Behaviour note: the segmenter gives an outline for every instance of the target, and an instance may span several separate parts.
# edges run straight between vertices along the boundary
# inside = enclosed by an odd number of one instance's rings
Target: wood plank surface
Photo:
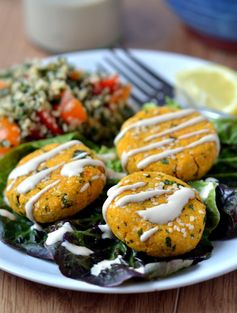
[[[237,293],[237,271],[216,279],[192,286],[175,290],[135,295],[107,295],[83,293],[57,289],[30,282],[0,271],[0,313],[50,313],[54,312],[61,313],[67,312],[94,313],[128,313],[132,312],[141,313],[161,312],[168,313],[195,313],[199,312],[206,313],[218,312],[232,313],[237,312],[237,302],[235,297]],[[221,51],[207,46],[190,35],[174,15],[161,0],[123,0],[123,30],[124,34],[123,41],[127,46],[147,49],[164,50],[191,55],[212,60],[236,68],[237,64],[237,55]],[[20,0],[0,0],[0,67],[5,67],[14,63],[20,62],[27,58],[48,56],[49,54],[29,42],[24,33],[23,18]]]

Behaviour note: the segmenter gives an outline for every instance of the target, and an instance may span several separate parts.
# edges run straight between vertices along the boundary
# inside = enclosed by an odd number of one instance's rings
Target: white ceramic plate
[[[0,242],[0,269],[20,277],[33,281],[47,285],[61,288],[82,291],[102,293],[139,293],[170,289],[174,288],[181,287],[211,279],[237,269],[237,257],[235,257],[237,249],[237,239],[230,240],[214,243],[214,249],[211,258],[201,263],[167,278],[153,281],[136,283],[131,282],[118,287],[110,288],[103,288],[67,278],[60,273],[56,265],[50,262],[31,257],[12,248]],[[134,54],[141,59],[159,73],[165,78],[172,83],[174,82],[175,73],[179,70],[194,67],[202,64],[206,61],[185,56],[163,52],[159,52],[134,50]],[[90,51],[71,54],[67,54],[69,61],[75,64],[80,68],[91,70],[95,69],[97,62],[102,60],[109,52],[104,49],[99,51]]]

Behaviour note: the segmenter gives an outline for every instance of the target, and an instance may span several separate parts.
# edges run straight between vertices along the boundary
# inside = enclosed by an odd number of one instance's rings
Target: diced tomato
[[[46,111],[39,111],[37,114],[40,120],[53,135],[57,135],[62,134],[62,130],[61,129],[58,125],[54,116],[51,115],[50,112]]]
[[[127,100],[129,98],[131,91],[131,87],[130,85],[126,85],[122,87],[115,91],[111,97],[110,103],[112,104],[113,103],[118,103],[118,102]]]
[[[69,77],[73,80],[78,80],[79,79],[81,75],[80,71],[76,70],[72,71],[71,71],[69,75]]]
[[[0,80],[0,89],[3,89],[8,87],[8,84],[4,81]]]
[[[116,90],[118,89],[119,83],[119,79],[118,75],[114,75],[110,77],[102,80],[98,82],[94,85],[93,93],[97,95],[98,94],[99,94],[106,88],[108,89],[111,94]]]
[[[5,141],[7,141],[9,145],[9,147],[7,146],[1,146],[0,149],[0,155],[2,155],[9,151],[11,148],[16,146],[20,144],[20,130],[18,126],[14,123],[10,122],[8,118],[5,117],[0,120],[0,143],[2,143]]]
[[[65,122],[74,126],[77,126],[86,121],[87,121],[88,117],[88,116],[81,102],[72,95],[70,91],[65,91],[62,96],[62,98],[59,107],[61,117]]]

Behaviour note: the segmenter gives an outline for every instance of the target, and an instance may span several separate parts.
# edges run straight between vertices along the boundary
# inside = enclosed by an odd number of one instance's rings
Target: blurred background
[[[55,49],[42,43],[46,38],[36,38],[42,36],[42,29],[48,37],[46,41],[50,39],[54,22],[58,17],[59,26],[68,27],[67,31],[71,31],[69,27],[74,27],[73,37],[87,36],[92,33],[98,38],[98,29],[107,29],[107,34],[105,39],[111,37],[108,42],[104,41],[102,47],[123,44],[128,47],[171,51],[195,56],[208,59],[236,68],[237,62],[237,43],[236,23],[237,15],[237,2],[228,0],[216,1],[193,0],[189,1],[181,0],[108,0],[107,15],[103,13],[97,18],[94,11],[85,7],[89,3],[94,5],[98,2],[106,2],[106,0],[70,0],[66,1],[60,0],[0,0],[0,37],[1,41],[0,56],[0,67],[4,67],[31,57],[43,57],[64,50],[80,50],[80,45],[71,49],[64,37],[59,35],[56,41],[61,43],[61,47]],[[71,25],[67,22],[63,21],[62,12],[66,12],[70,3],[74,6],[70,8],[71,20],[76,20],[76,24]],[[53,8],[54,14],[53,18],[47,8],[48,3],[52,5],[65,5],[59,16]],[[208,31],[200,40],[200,35],[187,28],[183,21],[196,30]],[[75,7],[77,3],[84,4],[81,14],[87,18],[76,19],[77,14],[81,13]],[[90,41],[86,43],[87,46],[93,48],[100,47],[94,38],[94,46]],[[222,41],[207,37],[206,35],[213,37],[213,34]],[[84,49],[85,43],[81,38],[80,42]],[[39,21],[42,21],[41,35]],[[25,10],[23,10],[23,1],[25,5]],[[96,17],[100,23],[96,24]]]

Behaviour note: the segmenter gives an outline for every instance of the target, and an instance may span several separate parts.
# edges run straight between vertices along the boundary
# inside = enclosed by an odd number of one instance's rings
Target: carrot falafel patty
[[[206,207],[202,202],[197,192],[185,183],[178,179],[162,173],[154,172],[135,172],[123,178],[116,186],[111,188],[108,193],[108,197],[103,208],[104,217],[115,236],[125,243],[134,250],[144,252],[151,256],[160,257],[168,257],[185,254],[195,248],[201,239],[205,225]]]
[[[211,168],[219,154],[219,140],[214,127],[207,119],[198,112],[192,109],[181,110],[165,107],[157,107],[140,111],[136,115],[129,119],[123,124],[122,128],[115,141],[117,152],[122,162],[124,168],[129,174],[139,170],[152,171],[157,171],[165,173],[187,181],[199,179],[205,175]]]
[[[98,197],[102,191],[106,181],[104,165],[95,155],[91,150],[79,141],[74,140],[63,144],[50,144],[29,154],[22,159],[14,170],[9,175],[5,194],[11,208],[18,213],[26,216],[33,221],[43,223],[53,222],[57,220],[71,216],[83,209]]]

